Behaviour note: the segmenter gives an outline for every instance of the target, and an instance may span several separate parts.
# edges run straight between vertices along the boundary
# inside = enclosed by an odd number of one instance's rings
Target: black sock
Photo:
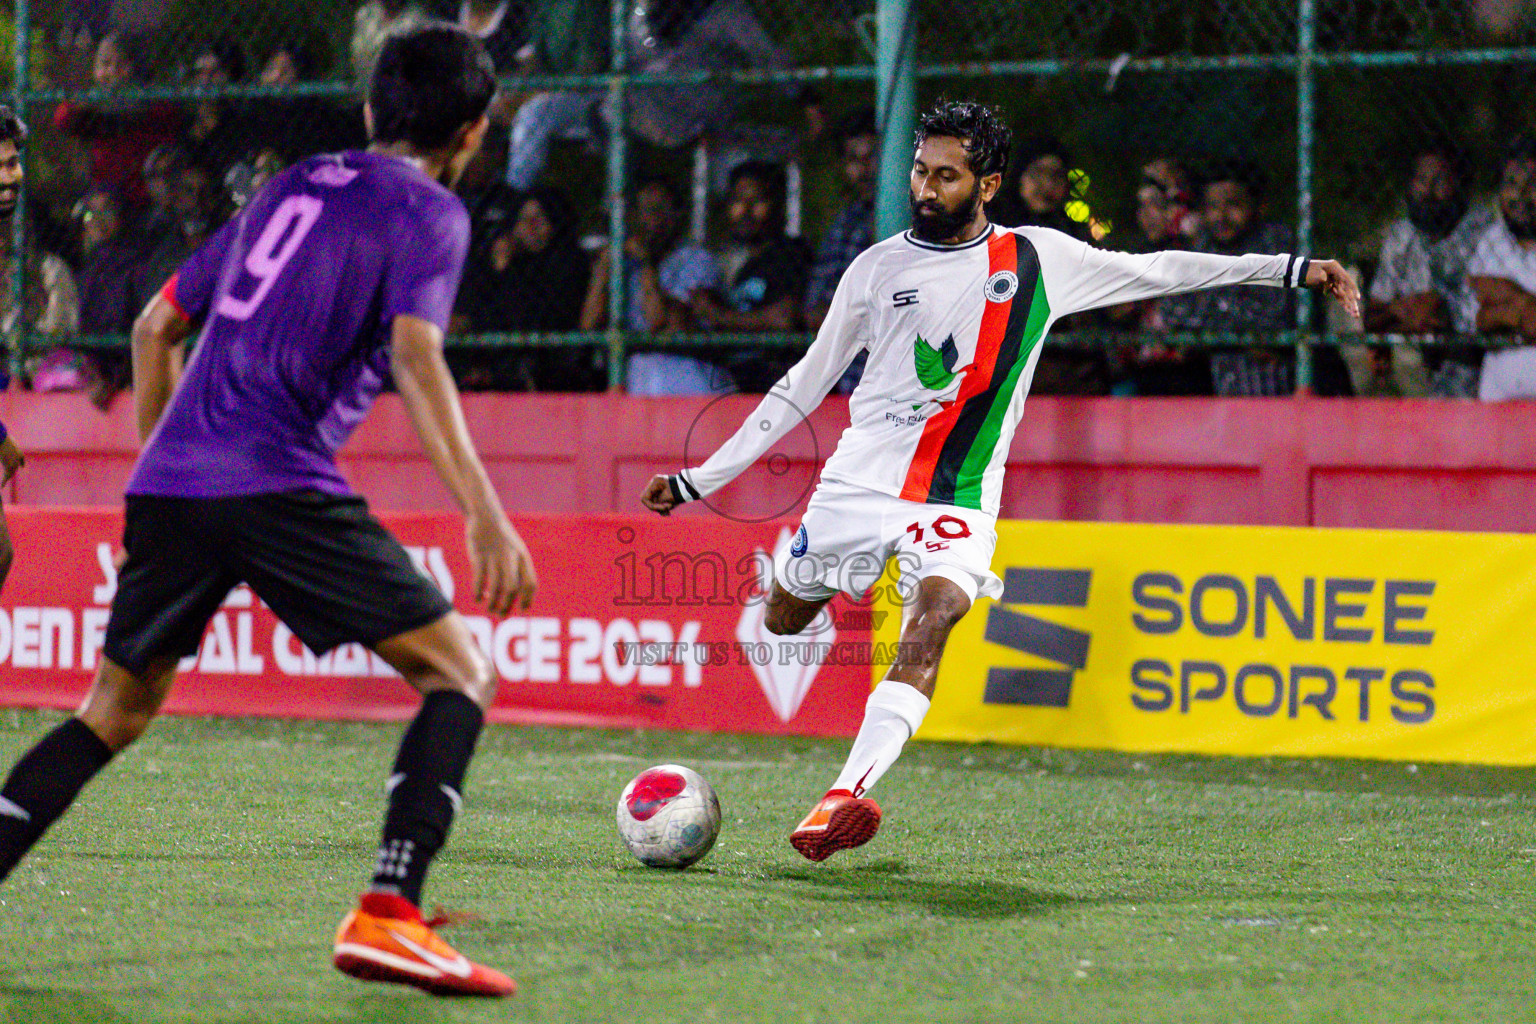
[[[92,730],[77,718],[70,718],[48,734],[21,758],[0,790],[0,880],[4,879],[53,822],[61,816],[92,777],[112,759],[114,753]]]
[[[428,694],[402,740],[389,783],[389,800],[373,883],[373,890],[395,892],[419,906],[425,876],[431,861],[445,841],[460,800],[463,779],[484,721],[483,711],[473,700],[458,692],[435,691]]]

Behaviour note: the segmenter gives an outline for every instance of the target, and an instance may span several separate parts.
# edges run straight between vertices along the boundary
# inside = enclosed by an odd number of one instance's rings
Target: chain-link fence
[[[1536,330],[1505,310],[1507,294],[1467,283],[1493,277],[1536,292],[1521,216],[1536,220],[1536,149],[1505,159],[1531,124],[1536,5],[1518,0],[1066,0],[1052,5],[875,0],[476,0],[460,2],[203,0],[17,0],[8,14],[17,40],[1,71],[30,132],[4,303],[13,377],[34,389],[92,388],[103,399],[127,381],[124,335],[137,311],[193,248],[281,168],[312,153],[363,145],[362,86],[386,34],[430,16],[460,22],[483,36],[503,78],[488,143],[459,186],[475,225],[450,355],[464,388],[665,392],[764,388],[808,343],[843,266],[873,239],[879,142],[893,90],[875,65],[879,31],[915,32],[917,101],[970,96],[999,104],[1016,128],[1017,150],[992,213],[1001,224],[1044,223],[1108,248],[1296,249],[1336,255],[1358,269],[1374,300],[1365,339],[1323,304],[1257,289],[1103,311],[1059,325],[1036,389],[1072,393],[1289,393],[1299,382],[1333,394],[1475,394],[1481,349]]]

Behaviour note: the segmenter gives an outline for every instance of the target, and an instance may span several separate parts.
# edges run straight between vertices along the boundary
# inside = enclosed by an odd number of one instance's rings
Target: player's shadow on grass
[[[904,877],[907,869],[902,861],[888,859],[845,868],[831,866],[780,868],[765,872],[769,879],[808,884],[802,891],[810,898],[857,902],[908,904],[918,906],[938,916],[972,919],[998,919],[1034,916],[1064,906],[1094,902],[1061,894],[1036,891],[1023,886],[992,880],[935,880]]]

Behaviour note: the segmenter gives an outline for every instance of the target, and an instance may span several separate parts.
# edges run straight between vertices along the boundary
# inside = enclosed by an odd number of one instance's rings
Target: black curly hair
[[[25,142],[29,134],[27,126],[13,111],[8,105],[0,104],[0,141],[9,141],[15,143],[18,148]]]
[[[915,144],[918,148],[930,137],[949,137],[961,140],[966,153],[968,167],[979,178],[1002,173],[1005,168],[1013,135],[999,110],[973,101],[954,101],[941,99],[934,107],[920,116],[915,135]]]

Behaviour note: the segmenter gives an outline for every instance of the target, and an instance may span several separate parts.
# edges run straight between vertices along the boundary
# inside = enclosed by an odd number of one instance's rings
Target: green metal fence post
[[[882,142],[879,188],[876,203],[876,238],[883,239],[902,231],[909,218],[909,181],[912,163],[912,141],[915,122],[916,90],[915,53],[915,14],[908,0],[879,0],[877,9],[876,76],[877,117],[881,128]]]
[[[1315,0],[1299,0],[1298,24],[1297,79],[1298,122],[1297,127],[1297,250],[1310,255],[1313,242],[1313,170],[1315,121],[1314,67],[1313,62],[1316,40],[1316,21]],[[1314,382],[1312,349],[1304,340],[1296,344],[1296,389],[1298,394],[1310,393]],[[1310,290],[1304,289],[1297,294],[1297,328],[1305,335],[1310,329],[1314,298]]]
[[[619,388],[624,381],[627,281],[624,248],[626,238],[627,144],[627,102],[625,73],[627,69],[626,18],[628,7],[626,0],[611,0],[611,45],[609,95],[612,111],[612,120],[607,141],[607,184],[609,251],[609,289],[607,342],[608,358],[608,384],[610,391]]]
[[[11,279],[8,283],[14,324],[8,338],[8,370],[11,381],[19,380],[23,366],[28,328],[25,305],[26,287],[26,230],[28,199],[27,181],[25,174],[18,193],[11,224]],[[31,29],[29,0],[15,0],[14,76],[12,106],[16,115],[25,122],[28,110],[28,95],[31,87],[30,74]],[[27,163],[26,151],[21,153],[24,169]]]

